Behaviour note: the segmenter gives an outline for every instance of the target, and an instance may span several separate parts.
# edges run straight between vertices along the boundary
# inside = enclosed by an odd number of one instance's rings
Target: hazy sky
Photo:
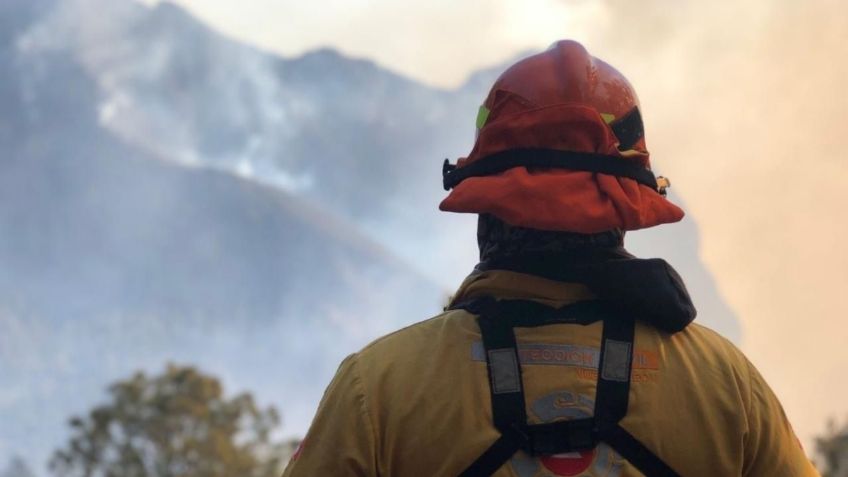
[[[366,57],[403,74],[434,85],[453,86],[462,82],[470,71],[502,62],[525,49],[545,46],[562,35],[564,25],[578,25],[581,19],[599,11],[600,4],[577,2],[573,4],[554,0],[411,0],[403,1],[381,0],[333,0],[307,1],[275,0],[175,0],[227,34],[288,56],[296,55],[308,49],[331,46],[353,56]],[[147,4],[158,0],[142,0]]]
[[[810,446],[811,436],[822,431],[829,416],[848,417],[848,327],[845,323],[848,288],[848,252],[843,242],[848,235],[848,157],[844,143],[848,130],[848,41],[848,19],[844,0],[752,0],[747,2],[678,0],[463,0],[331,0],[310,2],[281,0],[178,0],[182,4],[227,34],[289,56],[320,46],[333,46],[350,55],[371,58],[384,66],[433,85],[456,86],[474,69],[500,62],[527,48],[544,46],[559,38],[581,39],[594,54],[611,62],[628,75],[640,93],[655,169],[671,177],[677,193],[684,198],[702,233],[702,256],[718,280],[721,292],[743,322],[743,349],[775,388],[802,439]]]

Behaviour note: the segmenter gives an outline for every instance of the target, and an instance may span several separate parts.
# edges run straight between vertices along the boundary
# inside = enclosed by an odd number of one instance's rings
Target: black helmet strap
[[[625,160],[620,157],[601,154],[537,148],[523,148],[507,150],[490,155],[462,167],[451,164],[447,158],[442,167],[444,190],[450,190],[469,177],[480,177],[494,175],[516,167],[539,168],[554,168],[592,172],[632,179],[664,195],[667,186],[664,178],[659,181],[650,170],[632,161]]]

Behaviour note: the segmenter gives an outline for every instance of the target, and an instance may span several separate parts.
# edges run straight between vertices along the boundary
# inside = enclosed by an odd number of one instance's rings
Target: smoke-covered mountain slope
[[[435,313],[443,292],[345,220],[285,191],[212,169],[186,166],[125,142],[99,124],[97,83],[68,55],[10,55],[6,49],[2,66],[4,110],[17,112],[4,122],[0,171],[0,351],[0,457],[19,452],[37,465],[60,442],[65,420],[99,400],[107,383],[140,368],[157,369],[169,360],[194,363],[224,378],[230,388],[252,390],[265,402],[283,409],[290,432],[303,431],[326,383],[342,357],[378,335]]]
[[[205,27],[179,8],[166,2],[150,8],[127,0],[64,0],[17,39],[19,52],[29,57],[60,55],[74,59],[98,84],[97,106],[101,123],[129,143],[140,144],[174,160],[226,170],[283,188],[359,223],[372,231],[379,242],[424,268],[439,270],[430,276],[444,275],[457,260],[454,252],[431,255],[421,252],[433,245],[433,229],[462,227],[465,220],[441,217],[435,206],[441,193],[440,160],[465,153],[473,134],[473,117],[482,93],[476,85],[486,82],[482,77],[472,87],[449,91],[430,88],[386,70],[369,61],[346,58],[329,48],[287,60],[234,42]],[[466,250],[473,250],[473,229],[465,225],[463,230],[471,240]],[[454,284],[460,275],[454,271],[449,282]]]
[[[388,72],[369,61],[346,59],[331,49],[319,50],[294,59],[283,59],[234,42],[208,29],[173,4],[161,3],[152,8],[124,0],[66,0],[20,38],[20,47],[32,55],[53,52],[72,57],[96,80],[100,88],[99,105],[102,123],[131,142],[152,143],[151,147],[181,161],[219,167],[257,177],[288,189],[298,191],[357,218],[382,216],[392,199],[408,199],[409,191],[438,185],[438,161],[428,156],[434,144],[444,145],[445,129],[440,124],[460,124],[452,115],[456,108],[457,95],[429,88]],[[434,184],[409,183],[407,179],[428,170]]]

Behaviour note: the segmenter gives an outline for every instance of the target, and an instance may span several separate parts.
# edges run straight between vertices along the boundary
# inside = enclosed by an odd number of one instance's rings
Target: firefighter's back
[[[322,410],[328,422],[316,422],[293,469],[302,466],[315,470],[298,475],[331,475],[337,458],[361,461],[362,475],[399,476],[458,476],[501,435],[493,424],[486,361],[475,315],[456,309],[381,338],[344,362],[337,378],[345,381],[332,384],[323,404],[353,401],[358,412]],[[683,477],[817,475],[803,454],[775,398],[756,371],[732,344],[707,328],[694,324],[672,335],[638,322],[634,342],[629,411],[620,425]],[[516,330],[529,423],[541,423],[592,416],[594,405],[602,324],[561,324]],[[603,442],[591,451],[537,458],[518,452],[494,475],[499,476],[636,476],[643,475]],[[557,306],[589,297],[586,288],[508,272],[490,272],[459,291],[458,295],[481,294],[513,299],[530,299]],[[364,429],[362,435],[338,435],[333,432],[354,427]],[[357,448],[356,455],[333,455],[334,451],[348,453]]]

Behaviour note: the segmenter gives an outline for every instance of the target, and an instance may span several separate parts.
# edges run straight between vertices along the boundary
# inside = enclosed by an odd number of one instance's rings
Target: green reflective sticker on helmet
[[[476,121],[476,127],[479,131],[485,124],[488,118],[490,111],[485,105],[481,105],[479,109],[478,108],[478,113]]]
[[[600,115],[607,125],[608,124],[609,124],[616,119],[615,115],[607,113],[600,113]]]

